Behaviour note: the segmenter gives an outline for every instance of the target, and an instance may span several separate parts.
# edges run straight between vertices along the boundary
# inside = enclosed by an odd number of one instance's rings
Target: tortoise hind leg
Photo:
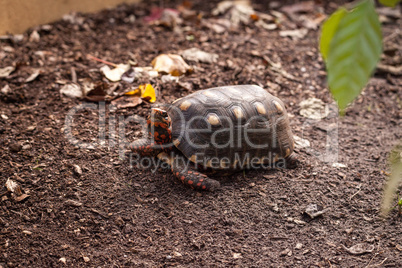
[[[297,167],[300,163],[300,162],[294,154],[291,155],[286,158],[285,159],[285,167],[289,169],[293,169]]]
[[[220,187],[220,183],[217,181],[208,177],[205,175],[189,168],[188,166],[182,157],[169,155],[166,153],[159,153],[158,158],[165,162],[169,164],[173,173],[183,184],[188,186],[195,190],[199,190],[214,191]]]

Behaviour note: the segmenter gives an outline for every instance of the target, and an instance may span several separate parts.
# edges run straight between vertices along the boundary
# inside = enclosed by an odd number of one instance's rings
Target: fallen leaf
[[[40,74],[40,69],[35,69],[33,72],[25,81],[27,83],[34,81]]]
[[[15,67],[13,66],[6,66],[8,67],[0,68],[0,78],[5,78],[9,76],[15,69]]]
[[[131,68],[123,74],[121,78],[122,81],[129,83],[133,83],[135,81],[136,77],[136,73],[134,69],[132,68]]]
[[[30,197],[30,195],[26,194],[22,194],[19,196],[15,195],[14,197],[13,195],[13,199],[17,202],[21,202]]]
[[[113,82],[115,82],[120,81],[123,74],[129,70],[131,66],[128,64],[119,64],[113,69],[109,69],[111,68],[107,65],[101,67],[100,71],[104,74],[106,78]]]
[[[306,35],[308,32],[308,30],[304,28],[303,29],[289,30],[280,31],[279,34],[282,37],[291,37],[293,39],[303,39]]]
[[[283,6],[281,9],[281,11],[285,12],[285,13],[293,15],[293,14],[298,13],[306,13],[314,11],[315,7],[315,5],[314,1],[303,1],[305,2],[296,3],[291,5]]]
[[[301,109],[300,110],[300,115],[301,115],[307,118],[314,119],[319,120],[317,119],[322,119],[328,116],[329,114],[329,110],[328,105],[325,104],[322,100],[315,98],[309,98],[309,99],[301,101],[299,105],[300,105]]]
[[[306,209],[305,208],[304,214],[308,215],[311,219],[313,219],[324,214],[324,213],[330,209],[326,208],[328,209],[323,209],[323,207],[319,205],[315,204],[309,204]]]
[[[141,98],[142,98],[150,102],[150,103],[154,103],[156,100],[156,94],[155,90],[152,86],[151,84],[143,84],[145,85],[140,85],[139,88],[141,91]]]
[[[185,60],[191,61],[208,63],[212,63],[216,62],[219,57],[218,54],[210,53],[205,52],[197,48],[191,48],[184,51],[183,51],[182,55]]]
[[[310,141],[302,138],[295,135],[293,137],[295,142],[296,148],[305,148],[310,147]]]
[[[104,101],[108,96],[108,91],[110,87],[110,84],[102,82],[103,81],[94,82],[90,79],[83,79],[81,83],[82,83],[83,90],[85,95],[85,99],[89,101],[95,101],[93,102]]]
[[[16,182],[10,179],[7,179],[6,183],[5,184],[6,187],[9,192],[14,193],[19,196],[22,195],[22,191],[20,185]]]
[[[191,70],[190,66],[185,62],[181,56],[174,54],[162,54],[158,56],[152,61],[152,64],[155,70],[159,72],[168,73],[174,76],[180,76]]]
[[[340,163],[335,162],[335,163],[332,164],[332,167],[341,168],[346,168],[347,166],[347,165]]]
[[[131,108],[135,107],[142,103],[142,99],[140,97],[136,96],[122,96],[112,101],[111,104],[117,107],[118,109]]]
[[[60,92],[61,94],[71,98],[82,98],[83,96],[83,94],[80,86],[77,84],[70,83],[63,86],[60,90]]]
[[[361,244],[357,244],[349,248],[343,246],[345,250],[351,254],[355,255],[359,255],[367,253],[371,253],[374,249],[375,248],[374,245],[364,244],[366,243],[359,243]]]
[[[223,1],[218,4],[216,8],[212,10],[212,15],[216,16],[221,14],[231,22],[234,26],[238,26],[241,23],[248,24],[252,15],[256,13],[251,6],[250,1],[246,0],[236,0],[234,1]]]

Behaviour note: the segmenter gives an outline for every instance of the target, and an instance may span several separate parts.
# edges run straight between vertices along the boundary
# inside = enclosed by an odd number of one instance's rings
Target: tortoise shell
[[[175,101],[167,110],[172,122],[172,140],[174,145],[189,159],[194,163],[215,169],[240,169],[247,168],[250,164],[271,163],[288,158],[293,151],[294,147],[293,136],[289,124],[288,116],[282,101],[259,86],[251,85],[239,85],[217,87],[199,91]]]

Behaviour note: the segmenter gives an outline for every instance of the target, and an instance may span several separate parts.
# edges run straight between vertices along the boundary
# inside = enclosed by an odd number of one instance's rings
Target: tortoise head
[[[171,141],[171,119],[166,111],[159,108],[153,108],[152,107],[150,116],[148,118],[147,122],[149,135],[154,139],[155,143],[159,144],[163,144],[170,143]]]

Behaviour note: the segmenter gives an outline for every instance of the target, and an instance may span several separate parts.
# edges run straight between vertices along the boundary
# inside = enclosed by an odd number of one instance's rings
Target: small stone
[[[89,262],[90,260],[90,258],[85,256],[83,256],[84,263],[85,262]]]
[[[61,257],[59,260],[59,262],[63,262],[61,263],[66,264],[66,258],[65,257]]]
[[[32,148],[33,147],[29,144],[26,144],[22,146],[22,150],[28,150]]]
[[[1,118],[5,120],[8,120],[9,118],[7,115],[3,114],[1,114]]]
[[[27,230],[24,230],[23,233],[28,235],[32,235],[32,232]]]
[[[281,256],[285,256],[289,254],[289,252],[290,252],[292,251],[288,248],[286,249],[282,251],[281,251],[279,255]]]
[[[297,243],[295,247],[295,249],[296,249],[300,250],[303,246],[303,244],[301,243]]]
[[[402,245],[398,244],[395,246],[398,251],[402,251]]]
[[[233,253],[233,258],[236,259],[242,258],[241,253]]]
[[[18,152],[21,151],[22,147],[21,144],[20,144],[16,142],[12,143],[11,143],[9,147],[10,151],[14,152]]]
[[[82,174],[82,170],[80,166],[76,165],[72,166],[74,167],[74,173],[77,175],[81,176]]]
[[[174,251],[173,254],[174,257],[182,257],[182,254],[180,252]]]
[[[28,127],[27,126],[27,131],[31,131],[35,130],[36,126],[37,125],[32,125]]]
[[[345,231],[347,234],[351,234],[353,231],[354,230],[352,226],[351,228],[346,229]]]

